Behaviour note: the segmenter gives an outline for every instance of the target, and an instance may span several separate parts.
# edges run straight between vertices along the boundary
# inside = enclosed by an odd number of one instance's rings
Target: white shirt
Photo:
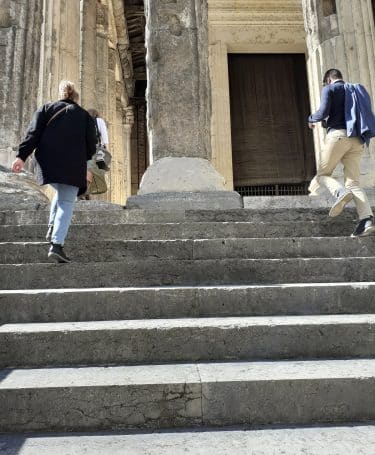
[[[105,122],[102,118],[96,118],[97,123],[99,132],[100,132],[102,145],[103,144],[107,147],[109,143],[108,137],[108,133]]]

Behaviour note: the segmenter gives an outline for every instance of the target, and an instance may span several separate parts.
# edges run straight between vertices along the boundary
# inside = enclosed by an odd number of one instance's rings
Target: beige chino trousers
[[[334,197],[338,197],[346,189],[351,191],[353,195],[359,219],[363,219],[373,215],[371,207],[366,194],[359,184],[360,174],[360,161],[364,148],[358,137],[347,137],[346,130],[332,130],[327,135],[324,148],[323,148],[317,170],[317,176],[319,183],[325,186]],[[332,177],[332,173],[340,162],[344,165],[344,180],[345,188],[337,180]]]

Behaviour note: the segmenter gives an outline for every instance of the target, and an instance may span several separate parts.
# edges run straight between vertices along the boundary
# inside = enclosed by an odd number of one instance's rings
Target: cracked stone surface
[[[0,401],[5,404],[0,409],[0,427],[2,432],[41,431],[48,429],[52,431],[121,429],[126,427],[167,428],[202,425],[269,424],[305,424],[315,422],[348,421],[348,416],[355,421],[375,419],[375,403],[372,391],[375,383],[375,361],[370,359],[353,360],[293,361],[181,364],[112,367],[61,368],[2,370],[0,378]]]

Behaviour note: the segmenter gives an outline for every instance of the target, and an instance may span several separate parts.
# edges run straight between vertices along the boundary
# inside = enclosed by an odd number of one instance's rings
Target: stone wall
[[[33,112],[38,105],[57,99],[58,95],[58,84],[61,79],[68,79],[75,82],[81,95],[80,104],[86,108],[96,108],[106,120],[109,131],[110,147],[113,158],[111,171],[108,175],[109,191],[103,198],[113,202],[123,203],[130,194],[130,140],[132,117],[129,113],[129,100],[127,88],[124,79],[124,69],[129,80],[128,50],[128,42],[123,0],[0,0],[0,59],[5,62],[5,70],[0,73],[0,101],[2,108],[0,114],[0,164],[8,167],[14,158],[16,147],[23,135]]]

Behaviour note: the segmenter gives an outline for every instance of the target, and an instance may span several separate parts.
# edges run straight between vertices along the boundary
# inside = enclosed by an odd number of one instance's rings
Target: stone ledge
[[[187,210],[199,209],[200,210],[212,210],[219,209],[223,210],[228,209],[243,208],[243,202],[241,197],[237,192],[223,191],[212,191],[208,192],[175,192],[153,193],[142,195],[132,196],[128,199],[126,209],[136,209]]]

